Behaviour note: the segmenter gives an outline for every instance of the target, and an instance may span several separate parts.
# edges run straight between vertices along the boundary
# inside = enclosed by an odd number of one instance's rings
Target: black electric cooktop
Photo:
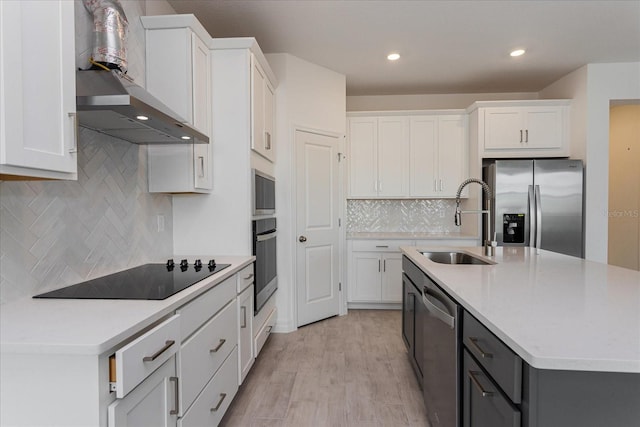
[[[34,298],[81,299],[121,299],[144,300],[162,300],[228,267],[231,264],[216,264],[214,260],[210,260],[207,264],[202,264],[201,260],[197,260],[190,266],[186,260],[182,260],[180,264],[174,264],[173,260],[169,260],[166,264],[147,264],[49,292],[34,296]]]

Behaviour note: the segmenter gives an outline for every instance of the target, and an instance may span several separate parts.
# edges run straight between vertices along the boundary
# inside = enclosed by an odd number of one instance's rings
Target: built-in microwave
[[[252,182],[253,204],[253,216],[267,215],[271,215],[275,214],[275,178],[255,169],[252,169]]]

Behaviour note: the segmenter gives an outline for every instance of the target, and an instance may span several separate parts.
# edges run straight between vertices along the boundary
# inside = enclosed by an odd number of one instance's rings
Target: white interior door
[[[297,130],[295,140],[297,153],[296,190],[297,215],[296,224],[297,235],[296,264],[297,302],[297,325],[300,326],[339,314],[339,228],[338,223],[340,200],[339,138]]]

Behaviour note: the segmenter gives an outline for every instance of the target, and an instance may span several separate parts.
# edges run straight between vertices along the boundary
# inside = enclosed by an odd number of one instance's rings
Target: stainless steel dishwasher
[[[460,418],[459,412],[459,351],[458,344],[459,322],[461,311],[460,307],[425,274],[423,282],[422,302],[426,310],[423,320],[423,390],[425,403],[431,427],[458,427]]]

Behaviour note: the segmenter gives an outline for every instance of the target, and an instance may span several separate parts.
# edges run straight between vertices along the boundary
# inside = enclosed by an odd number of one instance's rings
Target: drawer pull
[[[254,274],[252,273],[248,275],[243,278],[243,280],[248,280],[253,278],[254,276]]]
[[[472,381],[481,394],[482,397],[490,397],[494,395],[494,392],[488,391],[483,388],[478,379],[475,375],[481,375],[481,372],[475,371],[468,371],[468,375],[469,377]]]
[[[269,326],[267,332],[267,334],[270,334],[273,328],[273,326]]]
[[[486,352],[477,344],[478,338],[474,337],[468,337],[469,342],[475,351],[479,353],[479,355],[483,358],[493,358],[493,354],[491,353]]]
[[[178,393],[179,393],[178,381],[179,381],[178,377],[171,377],[168,379],[172,382],[175,382],[175,409],[170,410],[170,415],[177,415],[179,412],[179,397]]]
[[[376,245],[376,248],[387,248],[390,246],[386,245]]]
[[[227,339],[220,339],[219,343],[215,348],[210,350],[210,353],[215,353],[225,344],[226,340]]]
[[[167,350],[173,345],[175,344],[175,340],[170,340],[166,341],[165,346],[163,347],[154,354],[151,356],[147,356],[143,357],[143,362],[150,362],[155,360],[163,353]]]
[[[220,395],[220,399],[216,406],[210,409],[210,412],[214,412],[218,411],[221,406],[227,395],[226,393],[221,393]]]

